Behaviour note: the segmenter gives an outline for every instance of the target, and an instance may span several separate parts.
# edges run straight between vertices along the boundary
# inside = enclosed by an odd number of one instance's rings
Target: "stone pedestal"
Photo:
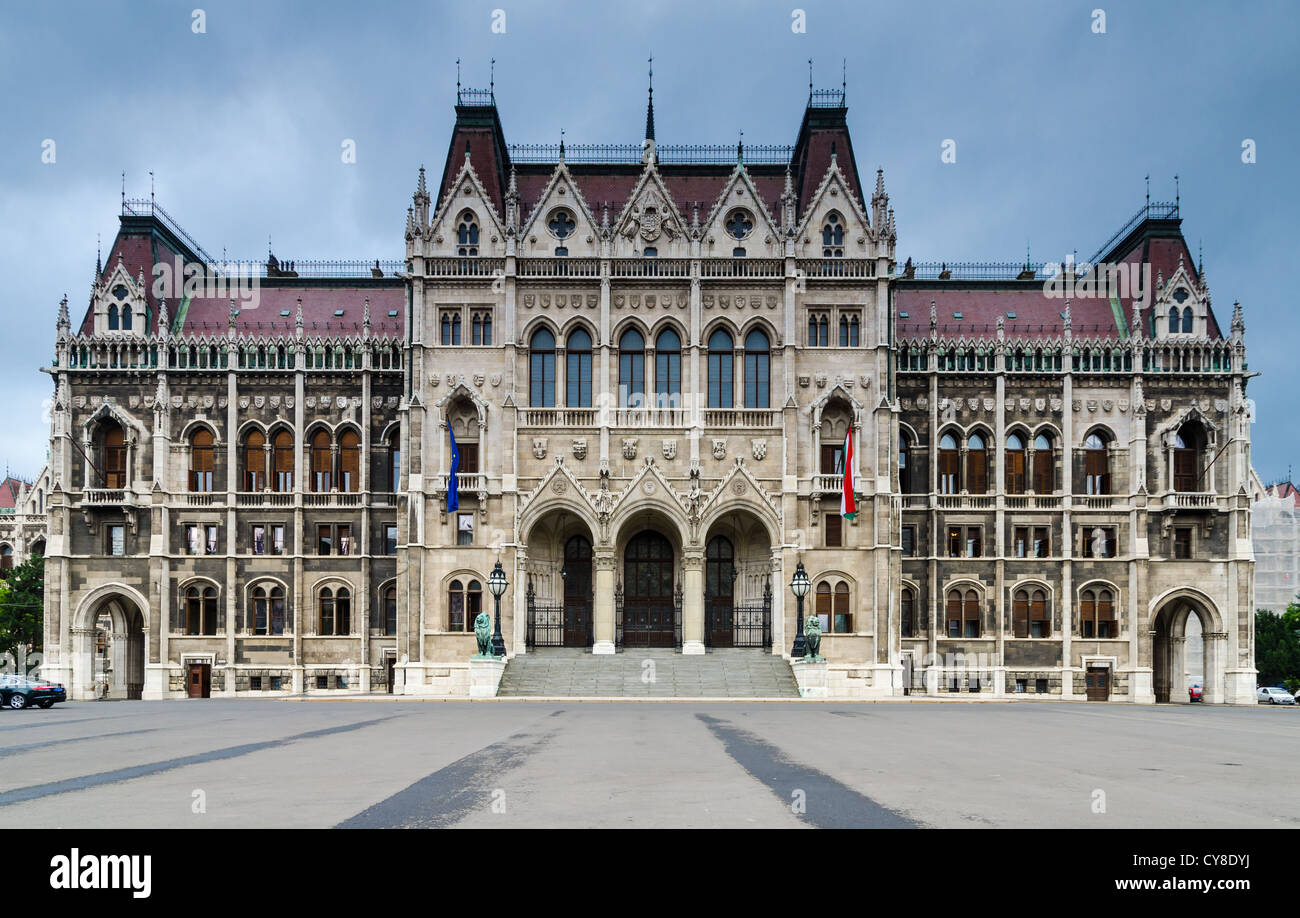
[[[598,655],[612,655],[616,653],[616,647],[614,641],[598,641],[593,642],[592,653]]]
[[[142,700],[159,700],[171,697],[169,687],[171,667],[167,664],[146,664],[145,668],[142,695]],[[183,697],[183,694],[175,697]]]
[[[1153,679],[1153,672],[1150,667],[1134,669],[1131,673],[1130,680],[1130,702],[1141,704],[1155,704],[1156,700],[1154,692]]]
[[[1253,707],[1257,704],[1256,687],[1257,671],[1253,669],[1237,669],[1226,671],[1224,675],[1224,703],[1235,705],[1248,705]]]
[[[482,658],[470,658],[469,663],[469,698],[482,698],[495,697],[506,665],[505,658],[486,659]]]
[[[702,655],[706,654],[706,649],[702,640],[684,640],[681,652],[684,655]]]
[[[828,694],[828,686],[827,665],[826,661],[812,662],[807,662],[797,660],[791,662],[791,667],[799,687],[801,697],[808,698],[826,698]]]

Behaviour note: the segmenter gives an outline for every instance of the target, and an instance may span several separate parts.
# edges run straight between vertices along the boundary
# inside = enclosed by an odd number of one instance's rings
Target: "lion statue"
[[[474,630],[477,642],[479,657],[492,657],[492,620],[486,611],[479,613],[474,622]]]
[[[817,661],[821,659],[819,655],[821,637],[822,633],[819,616],[813,615],[805,620],[804,633],[806,650],[804,660]]]

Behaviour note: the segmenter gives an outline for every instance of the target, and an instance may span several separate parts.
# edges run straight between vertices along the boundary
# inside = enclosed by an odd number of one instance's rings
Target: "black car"
[[[20,710],[33,704],[41,708],[49,708],[53,705],[67,700],[67,694],[63,686],[44,681],[26,679],[20,676],[9,675],[0,677],[0,705],[16,710]]]

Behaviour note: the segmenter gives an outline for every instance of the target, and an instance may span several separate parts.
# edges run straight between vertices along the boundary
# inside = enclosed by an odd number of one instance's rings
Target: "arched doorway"
[[[1221,701],[1221,693],[1210,636],[1215,630],[1211,614],[1198,602],[1186,597],[1173,597],[1160,608],[1152,622],[1152,649],[1153,689],[1157,703],[1188,702],[1188,682],[1201,681],[1205,701]]]
[[[75,648],[73,697],[83,699],[139,700],[142,696],[145,670],[145,633],[143,616],[136,604],[124,596],[115,594],[97,603],[88,615],[88,626],[74,634],[81,646]]]
[[[708,647],[731,647],[734,643],[734,586],[737,574],[734,561],[734,546],[730,540],[722,536],[715,536],[707,543],[705,558],[705,638]]]
[[[653,647],[674,647],[680,642],[680,587],[675,586],[675,560],[672,546],[664,535],[652,530],[644,530],[632,538],[625,548],[622,586],[621,642],[626,646]]]
[[[772,644],[772,533],[750,509],[734,506],[714,519],[708,527],[704,556],[704,641],[708,648],[748,647],[769,649]]]
[[[583,535],[574,535],[567,540],[564,551],[564,563],[562,568],[564,619],[563,645],[567,647],[591,647],[594,637],[592,561],[593,555],[591,542]]]

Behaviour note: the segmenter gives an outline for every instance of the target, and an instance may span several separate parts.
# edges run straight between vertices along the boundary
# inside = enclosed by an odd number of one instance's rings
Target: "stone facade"
[[[73,695],[368,691],[467,696],[486,683],[470,671],[474,614],[494,611],[487,576],[499,561],[508,579],[499,615],[508,656],[576,644],[599,654],[670,645],[689,655],[738,644],[789,655],[799,624],[789,581],[800,562],[812,580],[803,613],[821,616],[828,694],[869,698],[956,691],[1082,697],[1101,684],[1107,697],[1147,703],[1170,692],[1189,615],[1206,624],[1207,701],[1253,701],[1250,526],[1241,313],[1226,338],[1217,331],[1203,277],[1178,263],[1130,328],[1119,297],[1109,328],[1075,329],[1069,304],[1044,297],[1042,279],[971,282],[897,267],[895,225],[881,171],[864,196],[841,98],[814,94],[792,148],[717,153],[656,146],[651,114],[640,152],[509,148],[491,97],[462,97],[441,185],[431,194],[422,168],[407,219],[403,265],[327,279],[269,260],[256,311],[208,295],[168,300],[144,283],[159,242],[188,261],[205,260],[164,214],[129,212],[78,330],[63,306],[58,323],[49,492],[47,672],[71,685]],[[1144,219],[1107,254],[1127,259],[1149,239],[1182,246],[1176,219]],[[1174,296],[1195,313],[1186,336],[1151,322]],[[845,438],[851,438],[856,517],[840,517]],[[977,329],[953,306],[973,294],[1001,317]],[[1026,473],[1007,477],[1012,435],[1024,441]],[[1107,458],[1104,489],[1094,459],[1085,454],[1095,433]],[[113,662],[107,679],[90,662],[96,642]],[[928,331],[909,319],[927,301]]]

